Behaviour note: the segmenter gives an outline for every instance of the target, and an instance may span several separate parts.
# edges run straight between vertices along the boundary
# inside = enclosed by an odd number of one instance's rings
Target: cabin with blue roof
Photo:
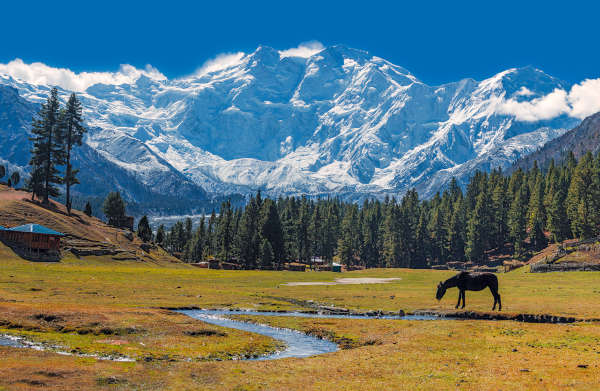
[[[0,238],[12,246],[17,246],[29,252],[52,254],[58,254],[60,251],[60,241],[64,234],[38,224],[26,224],[10,228],[0,226]]]

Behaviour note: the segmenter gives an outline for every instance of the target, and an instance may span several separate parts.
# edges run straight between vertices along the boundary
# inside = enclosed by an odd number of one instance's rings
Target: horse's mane
[[[461,271],[461,272],[448,279],[444,281],[443,285],[448,288],[453,287],[455,287],[459,280],[464,277],[469,275],[469,272],[465,271]]]

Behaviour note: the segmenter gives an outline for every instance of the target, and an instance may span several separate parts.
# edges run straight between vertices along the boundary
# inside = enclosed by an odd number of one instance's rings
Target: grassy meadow
[[[81,260],[68,256],[59,263],[38,263],[20,260],[7,248],[0,244],[0,334],[20,335],[67,352],[130,357],[135,362],[118,362],[25,349],[0,347],[0,390],[59,389],[129,389],[286,390],[423,389],[450,390],[593,389],[600,381],[600,323],[588,322],[561,325],[469,320],[416,321],[283,318],[241,316],[250,320],[298,330],[334,340],[343,348],[337,352],[312,358],[269,361],[240,361],[231,359],[259,355],[282,347],[276,341],[262,336],[214,326],[162,308],[188,306],[277,310],[301,309],[297,299],[363,311],[453,310],[459,293],[451,289],[439,303],[434,298],[436,283],[454,274],[448,271],[383,269],[346,273],[239,271],[206,270],[175,263],[161,265],[90,257]],[[600,273],[590,272],[532,274],[523,268],[499,276],[504,311],[512,313],[542,313],[600,319]],[[288,286],[288,282],[331,281],[340,277],[393,277],[401,279],[387,284]],[[467,310],[490,311],[493,301],[489,291],[467,292]]]

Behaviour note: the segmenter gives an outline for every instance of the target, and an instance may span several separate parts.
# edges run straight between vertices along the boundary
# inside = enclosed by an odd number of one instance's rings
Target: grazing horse
[[[500,295],[498,293],[498,280],[495,274],[491,273],[477,273],[465,272],[463,271],[447,280],[438,284],[436,296],[437,300],[441,300],[445,293],[447,288],[457,287],[459,290],[458,302],[455,308],[458,308],[462,300],[462,308],[465,307],[465,290],[476,291],[480,291],[488,287],[489,287],[494,299],[494,304],[492,310],[495,310],[497,303],[499,307],[498,309],[500,312],[502,308]]]

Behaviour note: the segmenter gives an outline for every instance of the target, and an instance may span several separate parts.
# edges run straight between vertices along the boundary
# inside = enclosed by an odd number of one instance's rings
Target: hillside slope
[[[538,150],[516,161],[513,167],[526,170],[532,167],[536,160],[539,166],[544,167],[553,159],[558,163],[563,160],[569,151],[573,151],[576,158],[581,158],[588,150],[595,154],[600,151],[600,112],[583,119],[581,124],[565,133],[561,136],[545,144]]]
[[[40,224],[65,234],[62,241],[63,253],[70,252],[79,257],[94,256],[105,257],[105,259],[149,262],[158,264],[181,263],[177,259],[169,255],[158,247],[146,246],[137,236],[120,229],[109,226],[95,217],[89,217],[79,210],[72,210],[71,216],[67,215],[65,205],[52,201],[50,207],[45,207],[36,202],[31,202],[31,193],[8,188],[0,184],[0,225],[7,227],[12,227],[29,223]]]

